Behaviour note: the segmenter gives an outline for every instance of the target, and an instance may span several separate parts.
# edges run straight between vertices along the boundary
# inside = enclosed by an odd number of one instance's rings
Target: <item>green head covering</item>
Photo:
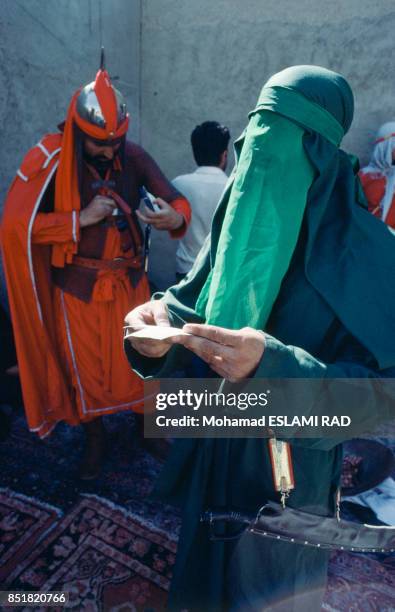
[[[354,111],[354,98],[351,88],[343,76],[327,69],[315,66],[295,66],[284,70],[272,76],[264,86],[258,100],[257,109],[264,108],[283,114],[280,107],[283,103],[285,116],[299,122],[302,126],[310,131],[316,131],[338,146],[351,125]],[[273,91],[279,93],[275,110],[271,98]],[[332,134],[336,135],[333,139]]]
[[[235,143],[236,166],[215,214],[210,241],[206,244],[185,283],[178,288],[182,295],[177,298],[189,306],[188,316],[226,327],[237,328],[248,326],[264,329],[295,249],[303,225],[304,270],[307,279],[349,331],[372,353],[381,368],[395,366],[395,349],[391,334],[395,323],[393,276],[395,269],[395,238],[386,226],[367,212],[350,157],[337,147],[351,125],[353,114],[353,96],[350,87],[342,76],[326,69],[313,66],[297,66],[285,70],[273,76],[263,88],[256,108],[250,115],[250,122],[242,137]],[[187,301],[200,285],[200,294],[195,304]]]

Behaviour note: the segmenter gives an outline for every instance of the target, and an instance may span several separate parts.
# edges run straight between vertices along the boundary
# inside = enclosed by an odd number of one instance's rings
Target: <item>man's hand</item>
[[[184,222],[184,217],[173,209],[174,208],[162,199],[158,198],[153,201],[161,210],[157,212],[152,212],[145,204],[142,208],[142,211],[138,210],[135,212],[141,220],[147,224],[151,224],[156,230],[175,230],[181,227]]]
[[[125,318],[125,325],[131,328],[131,331],[136,331],[142,327],[147,325],[170,326],[167,309],[164,303],[160,301],[151,301],[137,307],[127,314]],[[164,356],[168,351],[173,343],[173,338],[164,341],[134,338],[129,338],[133,348],[146,357],[158,358]]]
[[[247,327],[235,331],[216,326],[195,324],[186,324],[182,330],[194,335],[176,337],[172,339],[192,351],[210,365],[212,369],[222,377],[232,382],[236,382],[250,376],[256,369],[262,357],[265,347],[265,337],[263,333],[254,329]]]
[[[112,215],[116,205],[114,201],[108,197],[100,195],[96,195],[92,200],[80,213],[80,227],[84,227],[96,224],[103,220],[104,218]]]

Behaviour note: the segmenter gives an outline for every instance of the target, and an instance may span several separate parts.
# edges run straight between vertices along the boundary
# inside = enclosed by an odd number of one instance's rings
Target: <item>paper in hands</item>
[[[192,335],[185,332],[178,328],[163,326],[147,325],[135,331],[131,331],[134,329],[131,327],[125,327],[125,332],[124,339],[133,338],[139,339],[158,340],[166,340],[173,337],[178,336],[187,336]]]

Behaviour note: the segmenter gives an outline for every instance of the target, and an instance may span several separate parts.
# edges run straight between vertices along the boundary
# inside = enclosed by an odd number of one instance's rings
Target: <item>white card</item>
[[[133,332],[129,332],[127,328],[125,331],[125,338],[138,338],[142,339],[165,340],[175,336],[185,336],[192,335],[185,332],[180,329],[172,327],[160,326],[149,325],[142,328],[138,330]]]

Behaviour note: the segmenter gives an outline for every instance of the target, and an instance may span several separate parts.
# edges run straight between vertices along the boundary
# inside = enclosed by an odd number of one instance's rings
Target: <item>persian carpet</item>
[[[45,503],[5,489],[0,489],[0,584],[4,584],[4,579],[9,573],[11,568],[28,554],[56,525],[61,514],[59,510]]]
[[[56,526],[45,534],[35,546],[31,547],[26,555],[15,560],[2,583],[4,588],[20,591],[67,591],[70,598],[67,608],[72,610],[97,612],[106,611],[164,611],[176,549],[176,540],[150,523],[110,502],[92,495],[82,496],[79,503],[63,517],[59,519]]]
[[[395,558],[382,555],[380,561],[366,555],[338,552],[332,556],[329,568],[328,585],[323,609],[329,612],[395,612]]]
[[[14,414],[10,436],[0,446],[0,491],[0,585],[9,590],[65,590],[70,592],[71,609],[86,612],[162,612],[165,608],[181,517],[176,509],[149,499],[153,484],[160,472],[160,464],[145,452],[138,440],[133,415],[120,414],[105,418],[109,450],[103,472],[96,481],[86,482],[78,480],[78,468],[83,448],[82,429],[60,425],[48,439],[41,441],[28,431],[23,414]],[[328,588],[323,609],[327,612],[395,612],[395,559],[381,555],[371,556],[336,553],[330,562]],[[359,517],[371,522],[370,517]]]

